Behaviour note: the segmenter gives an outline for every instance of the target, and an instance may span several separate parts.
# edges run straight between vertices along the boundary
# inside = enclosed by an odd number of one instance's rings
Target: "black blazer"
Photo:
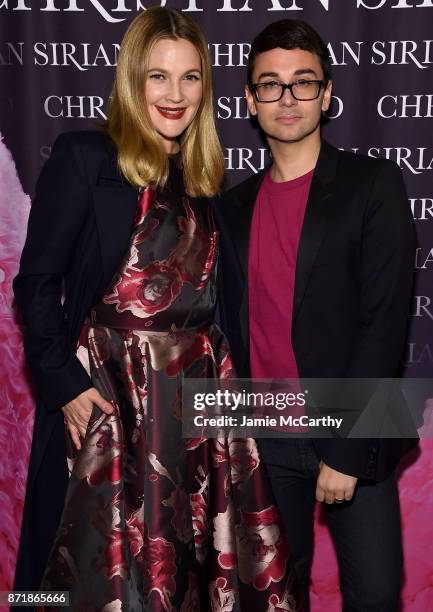
[[[300,375],[304,378],[391,378],[397,376],[404,350],[416,244],[414,226],[400,169],[394,162],[343,152],[323,141],[313,178],[301,234],[296,267],[292,329],[292,341]],[[248,310],[248,253],[250,229],[255,201],[267,168],[227,192],[217,216],[223,230],[221,277],[223,301],[222,324],[228,336],[239,376],[250,377]],[[329,465],[347,474],[379,480],[387,476],[407,447],[413,446],[416,441],[397,439],[370,440],[362,439],[324,439],[314,440],[319,456]]]
[[[75,349],[81,328],[90,308],[99,301],[117,269],[128,246],[139,192],[122,178],[117,168],[117,153],[115,145],[106,134],[98,132],[74,132],[61,135],[57,140],[38,180],[35,197],[31,207],[26,242],[21,256],[19,272],[13,282],[14,293],[24,324],[24,342],[25,354],[36,384],[37,401],[22,528],[15,581],[15,589],[37,589],[61,514],[68,479],[66,465],[62,406],[92,385],[87,373],[75,355]]]

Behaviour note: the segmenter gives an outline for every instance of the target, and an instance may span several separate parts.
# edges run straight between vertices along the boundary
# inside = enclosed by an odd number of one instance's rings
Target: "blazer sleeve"
[[[63,276],[67,273],[79,235],[86,218],[89,202],[89,192],[84,165],[72,133],[60,135],[53,146],[52,153],[41,172],[29,216],[26,240],[20,261],[19,271],[13,282],[13,291],[22,316],[24,327],[24,352],[34,378],[37,390],[46,409],[51,412],[60,408],[92,385],[90,378],[75,354],[69,336],[66,315],[62,303]]]
[[[409,205],[401,170],[396,163],[384,160],[374,180],[365,214],[362,239],[358,319],[359,331],[347,372],[347,378],[392,378],[397,376],[404,350],[412,289],[416,239],[415,228]],[[354,439],[324,439],[319,442],[322,459],[328,465],[344,473],[356,476],[374,475],[379,440]]]

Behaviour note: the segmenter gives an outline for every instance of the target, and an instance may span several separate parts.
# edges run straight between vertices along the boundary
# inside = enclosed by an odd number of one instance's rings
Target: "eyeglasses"
[[[289,84],[281,83],[277,81],[270,81],[251,84],[250,88],[254,94],[257,101],[267,103],[279,101],[283,96],[285,90],[288,89],[295,100],[301,101],[308,101],[318,99],[320,91],[325,82],[322,80],[306,80],[302,79]]]

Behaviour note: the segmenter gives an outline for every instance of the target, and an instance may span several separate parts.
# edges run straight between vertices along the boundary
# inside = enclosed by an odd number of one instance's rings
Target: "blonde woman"
[[[70,591],[70,610],[220,611],[294,609],[291,566],[279,519],[262,474],[254,440],[182,439],[180,385],[184,376],[218,378],[230,376],[231,362],[226,340],[213,322],[218,236],[209,199],[217,194],[223,177],[223,158],[213,119],[211,73],[206,43],[197,25],[188,17],[173,9],[153,8],[141,13],[130,25],[121,47],[106,132],[72,132],[59,137],[39,180],[18,276],[14,282],[15,295],[24,319],[26,355],[34,375],[39,397],[15,588]]]

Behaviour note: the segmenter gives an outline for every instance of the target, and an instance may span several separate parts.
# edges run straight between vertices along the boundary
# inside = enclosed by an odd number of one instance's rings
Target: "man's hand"
[[[115,411],[112,404],[103,398],[96,388],[92,387],[82,393],[61,408],[65,416],[65,420],[73,442],[79,451],[81,447],[80,436],[84,438],[92,411],[93,404],[96,404],[101,410],[107,414],[111,414]]]
[[[352,476],[346,475],[328,466],[323,461],[322,460],[320,463],[320,471],[317,482],[316,491],[316,497],[317,501],[322,502],[324,501],[329,504],[335,503],[340,503],[343,501],[349,501],[353,496],[355,487],[358,479]]]

